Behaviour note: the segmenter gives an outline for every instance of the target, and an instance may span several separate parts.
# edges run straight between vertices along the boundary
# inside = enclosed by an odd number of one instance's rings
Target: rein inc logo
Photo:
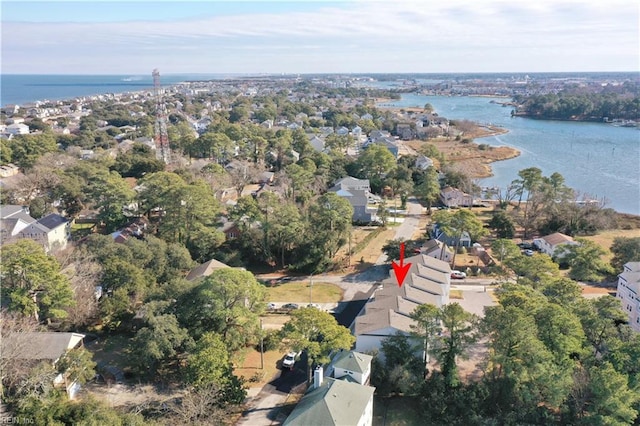
[[[11,424],[16,425],[28,425],[35,424],[35,422],[33,418],[24,417],[20,416],[15,417],[11,416],[1,416],[0,419],[0,425],[7,425]]]

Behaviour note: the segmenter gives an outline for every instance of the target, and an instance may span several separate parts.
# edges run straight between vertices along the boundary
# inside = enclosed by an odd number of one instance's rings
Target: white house
[[[557,232],[552,234],[538,238],[533,240],[533,245],[539,249],[542,252],[547,254],[551,257],[556,257],[556,251],[560,246],[565,245],[577,245],[578,243],[571,237],[562,233]]]
[[[348,378],[346,379],[353,380],[362,385],[368,385],[371,372],[371,363],[373,356],[353,351],[340,351],[333,359],[329,367],[331,376],[337,379]]]
[[[623,267],[623,272],[618,275],[617,296],[621,300],[622,308],[628,316],[630,326],[635,332],[640,332],[640,261],[626,263]]]
[[[10,242],[20,239],[30,239],[39,243],[47,253],[60,249],[64,249],[67,245],[70,235],[70,222],[65,218],[57,214],[50,214],[40,219],[36,220],[30,216],[27,209],[21,206],[10,205],[0,206],[0,243],[4,244]]]

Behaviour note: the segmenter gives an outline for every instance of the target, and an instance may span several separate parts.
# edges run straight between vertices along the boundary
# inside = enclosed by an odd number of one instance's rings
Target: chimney
[[[318,366],[314,371],[314,381],[313,385],[314,389],[318,388],[322,385],[323,381],[323,368],[322,366]]]

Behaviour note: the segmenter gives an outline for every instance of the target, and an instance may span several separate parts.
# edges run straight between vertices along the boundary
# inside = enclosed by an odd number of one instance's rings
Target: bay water
[[[505,102],[509,99],[499,98],[448,96],[428,96],[411,93],[403,95],[401,100],[384,104],[399,107],[422,107],[429,102],[438,114],[449,119],[464,119],[504,127],[509,133],[477,139],[476,142],[496,146],[508,146],[518,149],[522,155],[513,159],[490,163],[494,176],[479,180],[480,186],[506,188],[513,180],[518,178],[518,171],[530,167],[539,167],[546,177],[557,171],[564,176],[566,184],[576,190],[580,195],[590,199],[604,200],[606,206],[620,212],[640,215],[640,129],[614,126],[609,124],[542,120],[511,116],[512,107],[504,106],[490,101]]]

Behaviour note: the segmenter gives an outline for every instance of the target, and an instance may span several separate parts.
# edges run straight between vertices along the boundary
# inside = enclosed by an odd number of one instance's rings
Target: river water
[[[540,168],[546,177],[557,171],[564,176],[566,184],[588,198],[604,200],[606,206],[621,212],[640,215],[640,130],[636,128],[618,127],[606,124],[537,120],[519,117],[511,117],[512,108],[489,102],[493,98],[471,97],[427,96],[415,94],[404,94],[401,101],[385,104],[400,107],[422,107],[429,102],[439,115],[452,119],[465,119],[504,127],[509,133],[479,139],[475,142],[496,146],[511,146],[522,152],[519,157],[491,164],[494,176],[479,181],[481,186],[506,188],[517,176],[518,171],[533,166]],[[505,102],[505,98],[497,98],[497,102]]]

